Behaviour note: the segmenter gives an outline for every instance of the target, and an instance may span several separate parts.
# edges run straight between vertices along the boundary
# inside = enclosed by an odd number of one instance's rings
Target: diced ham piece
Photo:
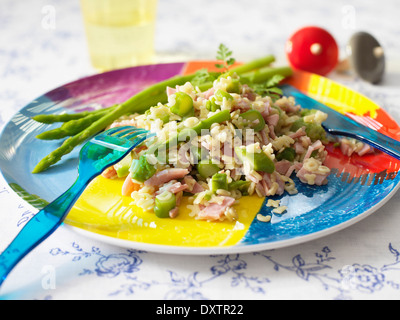
[[[169,217],[172,218],[176,218],[178,216],[179,212],[179,206],[180,206],[183,195],[183,191],[181,191],[176,194],[176,207],[169,212]]]
[[[192,176],[188,175],[183,180],[183,182],[189,187],[185,190],[188,192],[195,194],[199,193],[204,191],[204,189]]]
[[[265,104],[265,108],[262,112],[261,110],[261,114],[263,117],[265,121],[266,119],[270,114],[271,110],[271,107],[269,103],[267,103]]]
[[[276,139],[277,135],[276,137],[274,126],[269,125],[268,127],[269,129],[269,134],[272,139]]]
[[[251,101],[255,101],[256,97],[257,99],[257,94],[247,85],[243,85],[242,88],[242,96],[245,97]]]
[[[277,195],[282,195],[284,192],[285,183],[284,182],[280,176],[280,175],[275,172],[271,174],[265,173],[264,172],[263,179],[261,182],[265,190],[265,194],[267,195],[271,195],[270,190],[271,189],[273,185],[273,181],[272,178],[275,180],[278,185],[278,188],[275,193]]]
[[[177,194],[184,191],[188,188],[188,186],[187,184],[183,184],[180,182],[174,181],[170,181],[172,182],[168,183],[160,188],[155,194],[158,195],[162,194],[165,191],[171,192],[172,193]]]
[[[235,199],[230,197],[224,197],[224,198],[221,204],[215,203],[211,203],[207,206],[202,209],[198,214],[198,218],[204,220],[215,221],[220,220],[223,216],[226,209],[230,207],[235,203]]]
[[[327,178],[329,176],[329,172],[328,174],[323,174],[325,175],[319,174],[316,175],[315,184],[319,186],[327,184],[328,181]]]
[[[324,146],[320,140],[317,140],[310,146],[309,147],[303,161],[311,157],[311,154],[316,150],[321,149],[319,148],[324,148]]]
[[[247,111],[251,109],[251,104],[250,100],[246,98],[238,97],[238,98],[234,100],[234,103],[232,107],[232,111],[237,110],[241,110],[241,112],[243,112]]]
[[[374,148],[367,144],[364,144],[363,148],[357,152],[359,156],[362,156],[366,154],[372,153],[374,152]]]
[[[264,189],[263,194],[266,196],[268,194],[269,188],[267,181],[264,179],[260,181],[260,183],[263,189]]]
[[[107,179],[113,179],[117,177],[117,173],[114,167],[112,166],[110,167],[103,171],[104,172],[100,175],[103,177]]]
[[[143,183],[147,186],[160,186],[172,180],[175,180],[183,178],[189,173],[189,170],[185,169],[175,168],[169,168],[156,173],[156,174],[146,181]]]
[[[137,191],[140,189],[140,185],[134,182],[133,181],[130,175],[128,175],[125,180],[122,187],[122,195],[125,196],[131,196],[132,192]]]
[[[301,128],[296,131],[296,132],[289,135],[292,139],[295,139],[306,135],[305,127],[301,127]]]
[[[265,119],[265,120],[269,126],[273,126],[276,127],[279,121],[279,114],[274,114],[267,116]]]
[[[340,144],[340,148],[342,153],[347,156],[351,156],[353,152],[353,150],[349,145],[349,144],[341,142]]]
[[[301,138],[300,136],[299,142],[301,142],[304,148],[308,148],[308,145],[309,147],[312,143],[311,139],[307,136],[302,136]]]
[[[304,183],[308,183],[308,182],[305,176],[306,174],[310,174],[311,173],[303,168],[305,167],[303,167],[297,172],[296,176],[300,179],[300,181]]]
[[[374,152],[374,148],[367,144],[364,144],[364,142],[361,149],[360,149],[357,147],[356,147],[344,138],[340,140],[340,146],[341,152],[345,155],[349,157],[355,152],[360,156],[362,156],[369,153],[373,153]],[[358,149],[360,150],[355,150]]]
[[[180,193],[178,192],[185,191],[188,187],[188,185],[187,184],[183,184],[179,182],[178,182],[174,184],[169,188],[169,191],[175,194]]]
[[[282,160],[275,163],[275,168],[277,172],[283,175],[287,175],[286,174],[291,166],[293,164],[290,161],[286,160]]]
[[[264,129],[263,131],[262,129],[261,133],[262,141],[264,145],[268,145],[269,143],[269,139],[267,134]]]
[[[203,95],[204,93],[204,97],[207,101],[213,94],[214,96],[215,90],[214,88],[210,88],[210,89],[204,92]]]
[[[288,177],[290,177],[291,176],[293,172],[298,171],[302,168],[303,164],[299,162],[295,162],[288,170],[285,175]]]
[[[277,174],[274,173],[276,177],[276,181],[278,184],[278,189],[276,193],[278,195],[282,195],[284,193],[285,189],[285,183],[281,177]]]
[[[204,191],[204,189],[200,184],[196,182],[196,183],[193,187],[192,191],[190,191],[194,194],[196,194]]]
[[[258,183],[259,182],[259,178],[257,178],[254,174],[250,173],[248,175],[247,173],[247,178],[251,181],[255,183]]]
[[[179,209],[180,208],[176,207],[175,208],[169,211],[169,217],[172,218],[172,219],[177,217],[179,213]]]
[[[265,181],[261,180],[263,181],[258,182],[256,185],[256,189],[261,197],[265,197],[267,195],[266,192]]]
[[[183,191],[181,191],[177,193],[176,196],[176,206],[178,207],[180,206],[183,195]]]
[[[295,142],[294,147],[296,154],[302,154],[305,150],[301,142]]]
[[[276,104],[277,105],[284,111],[287,113],[295,113],[299,111],[301,107],[299,106],[301,105],[293,105],[287,98],[283,98],[283,99],[277,101]]]
[[[222,153],[224,156],[233,157],[235,156],[234,147],[230,141],[227,141],[222,144],[221,145],[221,149]]]

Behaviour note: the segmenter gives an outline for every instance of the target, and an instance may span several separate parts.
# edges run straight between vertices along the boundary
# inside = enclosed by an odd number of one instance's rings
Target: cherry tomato
[[[332,71],[337,66],[339,55],[339,50],[335,38],[327,31],[319,27],[309,26],[296,31],[288,40],[286,44],[286,51],[287,57],[292,67],[295,69],[311,72],[321,75],[325,75]]]

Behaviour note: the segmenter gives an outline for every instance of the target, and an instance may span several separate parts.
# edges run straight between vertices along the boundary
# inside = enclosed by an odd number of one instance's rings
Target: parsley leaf
[[[276,86],[286,77],[278,74],[273,76],[270,79],[264,83],[256,84],[252,84],[251,86],[256,93],[263,96],[269,96],[273,99],[277,99],[281,98],[283,93],[281,89]]]
[[[230,66],[232,66],[236,61],[236,59],[232,57],[232,51],[229,50],[225,45],[221,43],[218,49],[216,58],[222,62],[223,63],[218,63],[214,65],[219,69],[225,69],[225,71],[228,71]]]
[[[207,69],[201,69],[197,71],[194,78],[192,79],[191,83],[195,86],[197,86],[208,82],[212,82],[218,78],[214,75],[209,73]]]
[[[285,77],[281,75],[277,74],[273,76],[266,82],[266,86],[269,87],[273,87],[278,85],[281,81],[285,79]]]

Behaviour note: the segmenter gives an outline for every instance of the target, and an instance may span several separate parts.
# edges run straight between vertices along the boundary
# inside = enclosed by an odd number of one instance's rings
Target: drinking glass
[[[81,0],[81,5],[84,21],[89,52],[92,64],[97,70],[104,71],[118,69],[126,67],[153,63],[155,54],[154,49],[155,28],[157,11],[157,4],[158,0]]]

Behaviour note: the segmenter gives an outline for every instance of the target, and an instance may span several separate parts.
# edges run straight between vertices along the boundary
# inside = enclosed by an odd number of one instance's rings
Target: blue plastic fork
[[[81,148],[80,155],[78,173],[78,177],[72,187],[54,201],[41,210],[29,221],[6,249],[0,256],[0,286],[14,267],[30,252],[43,241],[51,235],[62,223],[72,207],[78,199],[90,182],[107,168],[123,159],[130,151],[155,134],[149,134],[149,131],[132,127],[121,127],[108,130],[94,137]]]
[[[302,108],[319,110],[328,114],[328,119],[321,124],[329,134],[354,138],[370,145],[388,154],[397,159],[400,159],[400,142],[367,127],[332,109],[304,94],[292,86],[288,85],[283,85],[282,88],[284,96],[291,96],[295,98],[297,104],[299,104]]]

